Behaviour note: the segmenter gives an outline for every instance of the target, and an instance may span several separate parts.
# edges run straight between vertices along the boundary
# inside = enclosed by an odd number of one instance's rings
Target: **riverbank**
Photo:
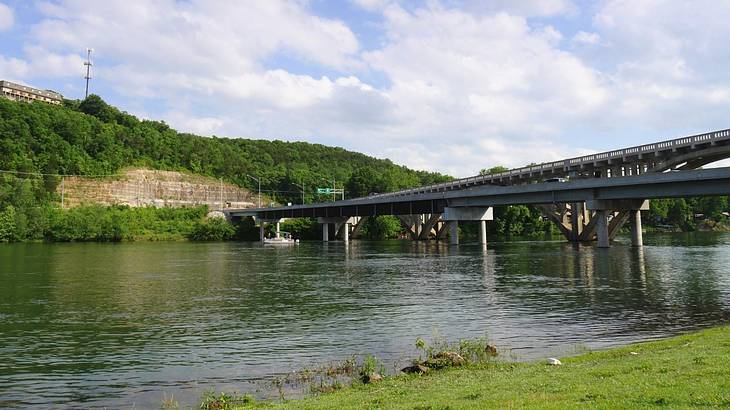
[[[730,325],[658,341],[642,343],[560,359],[563,365],[551,366],[544,363],[492,363],[433,372],[422,376],[404,375],[386,378],[382,381],[366,385],[359,384],[331,393],[283,403],[260,403],[237,408],[308,409],[352,409],[375,408],[400,409],[431,409],[534,408],[544,409],[621,408],[644,408],[658,406],[677,408],[730,406]]]

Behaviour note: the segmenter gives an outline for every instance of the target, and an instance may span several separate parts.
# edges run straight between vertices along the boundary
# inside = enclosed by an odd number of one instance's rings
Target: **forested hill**
[[[451,178],[436,173],[417,171],[393,164],[390,160],[379,159],[339,148],[302,142],[290,142],[233,138],[204,137],[176,131],[163,122],[139,119],[107,104],[99,96],[92,95],[82,101],[66,101],[64,106],[20,103],[0,98],[0,170],[62,174],[97,175],[114,173],[123,167],[138,166],[171,170],[187,170],[198,174],[223,178],[228,181],[255,191],[259,187],[248,174],[261,179],[262,190],[272,192],[279,201],[301,202],[301,189],[295,184],[304,185],[308,200],[325,200],[314,195],[314,187],[332,186],[323,180],[336,180],[338,189],[345,186],[347,196],[351,197],[444,181]]]

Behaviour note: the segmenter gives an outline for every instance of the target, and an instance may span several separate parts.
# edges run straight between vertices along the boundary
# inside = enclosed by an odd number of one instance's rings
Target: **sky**
[[[343,147],[412,167],[464,177],[493,166],[517,167],[730,127],[730,46],[730,0],[713,0],[492,0],[331,0],[104,0],[0,0],[0,78],[60,92],[68,99],[84,98],[86,48],[93,48],[91,91],[123,110],[143,118],[163,120],[178,130],[204,135],[311,142]]]

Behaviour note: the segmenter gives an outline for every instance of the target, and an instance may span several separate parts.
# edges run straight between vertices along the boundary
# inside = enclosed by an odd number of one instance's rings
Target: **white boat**
[[[277,236],[273,238],[264,238],[263,244],[296,244],[300,243],[298,239],[292,239],[290,232],[279,231]]]

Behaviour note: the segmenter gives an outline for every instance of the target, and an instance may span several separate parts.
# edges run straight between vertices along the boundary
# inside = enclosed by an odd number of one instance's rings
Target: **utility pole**
[[[92,78],[91,75],[90,69],[93,64],[92,65],[91,58],[91,54],[93,50],[91,48],[87,48],[87,60],[83,63],[86,67],[86,76],[84,77],[86,81],[85,99],[86,97],[87,99],[89,92],[89,80]]]
[[[258,208],[261,208],[261,184],[260,179],[255,177],[248,174],[247,175],[258,183]]]

